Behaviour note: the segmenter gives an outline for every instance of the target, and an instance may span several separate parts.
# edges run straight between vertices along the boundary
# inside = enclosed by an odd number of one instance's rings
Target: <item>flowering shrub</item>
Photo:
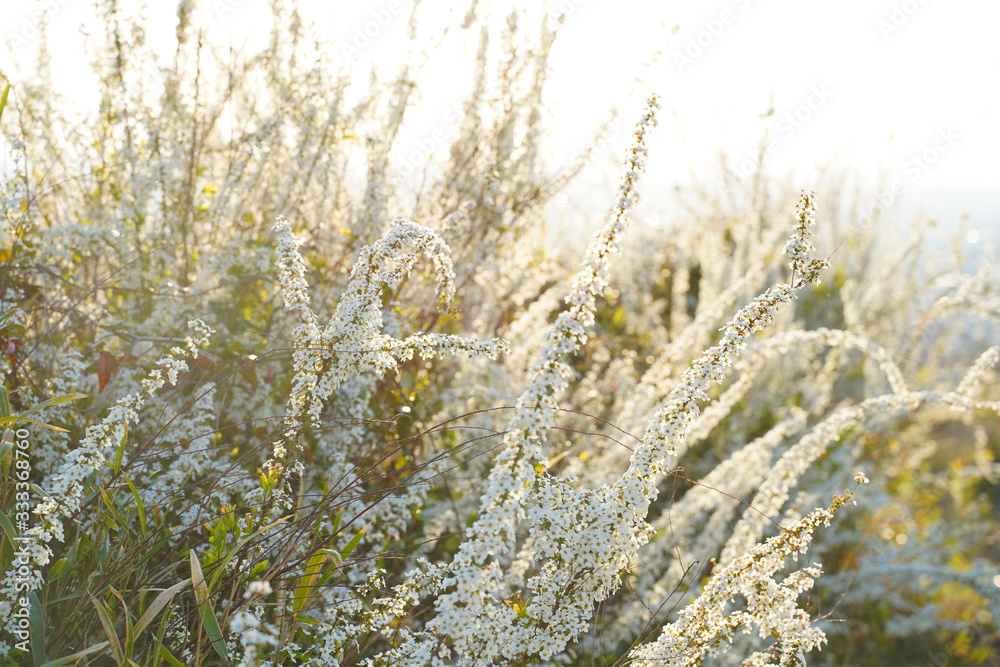
[[[93,45],[101,88],[99,113],[81,124],[50,90],[44,45],[37,74],[14,77],[2,123],[13,157],[0,186],[0,334],[2,377],[0,656],[7,664],[254,665],[773,664],[931,664],[944,654],[971,664],[996,659],[1000,608],[995,560],[998,384],[997,273],[919,273],[921,243],[897,244],[875,225],[845,239],[844,222],[816,205],[838,200],[835,185],[792,198],[755,192],[744,211],[693,211],[668,239],[631,226],[647,158],[647,136],[656,129],[659,98],[651,95],[629,140],[617,194],[586,248],[554,249],[540,240],[548,203],[584,166],[590,151],[554,172],[543,160],[541,95],[555,32],[546,21],[537,40],[524,35],[529,11],[513,11],[496,41],[489,21],[470,12],[464,29],[477,36],[475,81],[450,142],[414,186],[400,170],[397,137],[412,101],[418,59],[351,102],[348,80],[311,41],[293,7],[275,1],[271,42],[261,56],[216,62],[189,0],[179,4],[175,62],[160,64],[145,43],[141,19],[115,0],[100,0],[108,35]]]

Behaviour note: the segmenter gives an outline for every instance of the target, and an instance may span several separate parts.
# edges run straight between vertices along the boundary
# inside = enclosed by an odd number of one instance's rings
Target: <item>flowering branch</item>
[[[7,618],[3,628],[10,632],[14,632],[17,623],[12,614],[14,601],[32,591],[38,590],[44,582],[40,568],[49,562],[52,552],[48,544],[52,539],[64,541],[64,518],[80,509],[82,496],[88,479],[104,467],[108,450],[114,450],[126,437],[129,422],[138,423],[140,411],[145,404],[144,393],[130,393],[119,399],[101,422],[88,428],[78,447],[66,454],[66,460],[48,482],[48,495],[33,510],[42,521],[42,525],[30,528],[20,538],[20,554],[15,561],[16,566],[7,572],[0,590],[0,618]],[[185,347],[175,346],[170,349],[169,355],[157,361],[155,366],[142,381],[144,392],[151,395],[168,383],[176,383],[180,373],[189,370],[182,357],[198,358],[198,347],[206,346],[214,331],[198,318],[188,322],[188,326],[196,332],[196,337],[185,337]]]

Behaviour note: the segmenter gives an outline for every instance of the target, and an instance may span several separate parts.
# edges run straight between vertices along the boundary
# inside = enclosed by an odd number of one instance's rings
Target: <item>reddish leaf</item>
[[[112,378],[117,368],[118,364],[112,355],[105,351],[102,351],[97,362],[97,371],[99,383],[99,392],[103,391]]]
[[[17,360],[14,355],[18,346],[20,345],[20,341],[15,339],[11,339],[6,342],[3,354],[7,356],[11,363],[11,364],[16,366]]]

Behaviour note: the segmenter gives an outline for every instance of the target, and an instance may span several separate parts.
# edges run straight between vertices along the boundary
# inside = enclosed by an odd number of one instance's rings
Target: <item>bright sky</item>
[[[870,178],[889,172],[908,215],[924,211],[949,226],[968,213],[968,227],[979,234],[979,253],[1000,238],[1000,62],[1000,3],[995,0],[812,0],[718,0],[704,3],[645,0],[546,0],[550,14],[566,13],[552,56],[551,86],[545,98],[555,121],[550,146],[554,162],[568,161],[591,137],[613,104],[620,104],[622,125],[608,137],[605,162],[617,161],[645,95],[655,89],[668,101],[651,147],[649,182],[668,190],[693,174],[719,175],[709,169],[722,147],[732,158],[749,159],[766,127],[773,141],[769,170],[796,188],[810,188],[815,168],[833,158]],[[336,60],[366,73],[373,62],[386,77],[394,71],[402,55],[411,0],[302,0],[303,14],[316,22],[316,31],[336,41]],[[422,99],[400,140],[402,152],[441,125],[467,89],[476,36],[458,29],[468,4],[449,0],[424,0],[421,34],[432,39],[451,27],[440,56],[431,60],[422,76]],[[87,71],[78,30],[92,10],[90,0],[1,0],[0,34],[11,47],[0,65],[9,72],[11,54],[20,61],[32,55],[36,41],[36,15],[49,6],[57,85],[69,95],[87,97]],[[259,49],[267,30],[268,0],[202,0],[202,19],[218,36]],[[170,49],[175,23],[176,2],[148,0],[149,40],[161,49]],[[773,93],[775,113],[762,119]],[[642,67],[657,50],[662,53],[652,67]]]

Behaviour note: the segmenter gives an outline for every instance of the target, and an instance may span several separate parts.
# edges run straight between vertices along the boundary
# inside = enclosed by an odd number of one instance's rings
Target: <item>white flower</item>
[[[295,347],[293,362],[295,373],[284,419],[292,446],[281,440],[275,443],[272,457],[265,465],[269,471],[281,471],[284,466],[295,467],[297,463],[283,460],[297,453],[296,429],[305,422],[318,423],[323,406],[332,393],[351,378],[368,373],[380,376],[397,369],[399,363],[411,359],[415,352],[426,360],[439,355],[463,353],[470,357],[485,356],[492,358],[509,351],[507,343],[500,339],[480,341],[447,334],[416,332],[402,341],[384,333],[382,289],[396,287],[409,275],[420,253],[431,260],[441,310],[445,310],[455,296],[454,274],[448,246],[436,232],[404,218],[396,218],[384,237],[365,247],[352,270],[349,284],[328,324],[324,328],[310,307],[305,263],[298,250],[299,242],[287,221],[280,216],[272,227],[278,236],[279,280],[287,309],[297,313],[301,323],[293,332]]]
[[[272,587],[268,581],[251,581],[248,585],[246,592],[244,594],[244,598],[248,599],[254,596],[268,596],[272,591]]]

